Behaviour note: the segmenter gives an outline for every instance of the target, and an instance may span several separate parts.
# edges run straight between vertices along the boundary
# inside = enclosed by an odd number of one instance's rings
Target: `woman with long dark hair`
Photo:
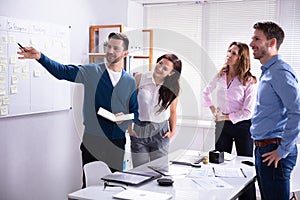
[[[133,167],[136,167],[147,162],[154,160],[163,156],[167,155],[169,146],[169,139],[175,134],[177,115],[176,111],[179,93],[180,91],[180,85],[179,81],[181,72],[182,64],[181,60],[175,54],[164,54],[158,58],[155,68],[153,72],[143,73],[144,74],[139,73],[135,75],[137,86],[137,90],[139,110],[139,119],[134,124],[132,129],[131,124],[128,129],[131,140],[131,148]]]

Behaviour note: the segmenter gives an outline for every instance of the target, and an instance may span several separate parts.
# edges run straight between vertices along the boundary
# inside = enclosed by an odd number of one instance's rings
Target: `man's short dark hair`
[[[282,43],[284,39],[284,32],[282,28],[280,26],[273,22],[267,21],[269,22],[258,22],[255,24],[253,26],[254,29],[263,31],[264,34],[268,40],[273,39],[271,38],[276,38],[277,42],[277,46],[276,47],[279,51],[279,48]]]
[[[119,33],[113,32],[109,34],[108,37],[109,41],[112,37],[113,39],[122,40],[123,42],[123,44],[124,50],[128,50],[129,42],[128,37],[123,33]]]

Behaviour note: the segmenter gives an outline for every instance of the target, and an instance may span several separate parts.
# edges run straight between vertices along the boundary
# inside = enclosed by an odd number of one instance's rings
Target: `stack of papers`
[[[179,164],[191,166],[196,167],[201,167],[201,164],[200,164],[205,156],[206,155],[201,155],[200,152],[196,151],[187,151],[180,157],[170,161],[171,163],[175,164]]]
[[[135,189],[127,189],[113,196],[114,198],[126,200],[153,200],[157,199],[162,200],[167,200],[172,198],[172,195],[170,194],[160,193],[156,192],[152,192],[143,190]]]

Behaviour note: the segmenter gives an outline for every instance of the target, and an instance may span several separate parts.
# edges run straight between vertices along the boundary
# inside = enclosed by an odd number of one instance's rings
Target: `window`
[[[298,79],[300,79],[300,40],[299,36],[300,24],[300,1],[296,0],[285,0],[280,2],[280,16],[279,20],[281,25],[285,32],[285,38],[279,50],[279,53],[285,61],[291,65],[298,75]],[[298,84],[300,85],[300,81]]]
[[[300,1],[296,0],[230,0],[218,1],[208,0],[199,4],[199,1],[189,5],[184,4],[180,5],[161,5],[145,7],[144,19],[146,28],[158,28],[167,29],[181,34],[189,38],[199,46],[204,52],[200,54],[195,52],[196,50],[192,43],[185,43],[185,41],[167,37],[155,37],[154,31],[154,48],[162,42],[176,43],[182,47],[175,53],[179,55],[185,55],[185,60],[182,73],[182,78],[183,82],[181,100],[191,107],[182,110],[182,115],[200,118],[204,118],[211,116],[208,109],[202,107],[202,90],[208,82],[222,66],[225,58],[228,45],[233,41],[243,42],[249,45],[254,30],[252,25],[259,21],[271,21],[278,22],[283,28],[286,34],[286,37],[279,52],[282,56],[295,70],[300,76],[300,38],[296,35],[300,29]],[[259,78],[261,72],[260,68],[261,64],[251,56],[252,60],[252,73]],[[197,98],[198,113],[195,115],[195,106],[192,102],[190,94],[185,90],[190,88],[193,90],[194,98]],[[192,62],[194,57],[200,57],[196,62]]]

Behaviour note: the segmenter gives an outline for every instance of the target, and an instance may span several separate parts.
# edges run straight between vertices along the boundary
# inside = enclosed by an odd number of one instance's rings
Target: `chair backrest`
[[[112,173],[107,164],[101,161],[96,161],[89,163],[85,164],[83,168],[85,176],[86,184],[86,186],[96,185],[100,185],[104,182],[101,181],[101,178],[108,174]]]

